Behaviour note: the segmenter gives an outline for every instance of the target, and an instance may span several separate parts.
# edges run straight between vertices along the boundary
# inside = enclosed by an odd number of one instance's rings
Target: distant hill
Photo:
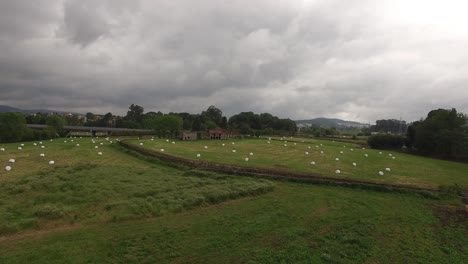
[[[66,114],[70,113],[80,115],[80,113],[69,112],[63,111],[52,110],[46,109],[21,109],[9,106],[1,105],[0,106],[0,112],[19,112],[25,114],[34,114],[39,112],[42,113],[51,113]]]
[[[319,117],[321,118],[317,118],[305,120],[299,120],[295,121],[296,123],[299,127],[304,126],[309,126],[314,125],[322,127],[334,127],[338,128],[347,127],[367,127],[370,125],[362,123],[353,121],[349,121],[333,118],[329,118]]]

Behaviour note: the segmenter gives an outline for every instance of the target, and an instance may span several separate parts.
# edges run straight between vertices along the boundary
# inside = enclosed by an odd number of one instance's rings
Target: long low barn
[[[65,126],[62,128],[66,131],[87,132],[91,132],[94,136],[96,132],[105,132],[109,133],[114,132],[138,132],[149,133],[154,132],[154,130],[144,129],[137,129],[121,128],[99,127],[95,127],[75,126]],[[33,124],[27,124],[27,127],[35,129],[42,129],[47,128],[47,125]]]

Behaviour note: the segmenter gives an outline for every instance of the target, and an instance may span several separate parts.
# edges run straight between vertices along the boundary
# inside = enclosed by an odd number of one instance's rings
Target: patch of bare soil
[[[432,208],[434,215],[439,219],[443,226],[445,226],[449,225],[453,223],[459,223],[464,224],[468,227],[468,205],[462,206],[439,205],[433,205]]]

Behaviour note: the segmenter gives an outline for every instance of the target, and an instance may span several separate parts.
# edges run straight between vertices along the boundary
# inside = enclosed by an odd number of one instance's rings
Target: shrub
[[[378,134],[376,135],[370,136],[368,139],[368,144],[371,148],[378,149],[399,149],[403,147],[405,140],[404,136],[389,134]]]
[[[60,206],[48,204],[46,204],[36,208],[34,212],[34,215],[41,218],[50,219],[48,220],[57,219],[63,217],[65,213],[64,212],[63,208]]]

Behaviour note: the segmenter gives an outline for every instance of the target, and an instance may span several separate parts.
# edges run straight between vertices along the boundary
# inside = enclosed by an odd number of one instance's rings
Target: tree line
[[[199,114],[192,114],[184,112],[180,113],[172,113],[164,114],[160,112],[152,112],[144,113],[143,107],[132,104],[129,108],[127,115],[116,122],[116,127],[132,127],[137,128],[152,129],[156,131],[157,135],[164,136],[175,137],[181,131],[206,131],[217,128],[238,130],[242,135],[264,135],[281,134],[294,135],[297,130],[295,122],[289,119],[282,119],[268,113],[256,114],[252,112],[243,112],[233,116],[228,119],[221,110],[214,106],[210,106]]]
[[[11,112],[4,113],[0,113],[0,142],[13,142],[35,140],[42,140],[64,136],[63,126],[67,123],[63,116],[55,115],[40,115],[41,120],[37,119],[40,124],[47,125],[47,128],[42,130],[31,129],[26,126],[27,122],[31,120],[31,116],[26,116],[21,113]]]
[[[430,111],[426,118],[420,120],[412,123],[408,126],[405,135],[398,135],[382,133],[369,137],[368,143],[372,148],[387,149],[399,149],[405,146],[408,151],[418,154],[444,158],[468,160],[468,115],[459,112],[455,108],[451,109],[438,109]]]
[[[434,155],[449,158],[453,158],[468,159],[468,115],[459,112],[454,108],[450,110],[444,109],[439,109],[430,111],[425,119],[413,123],[408,127],[406,141],[406,145],[411,150],[426,155]]]
[[[220,110],[214,106],[210,106],[199,114],[179,113],[144,112],[144,107],[132,104],[124,117],[119,117],[108,113],[97,120],[94,114],[86,113],[87,121],[73,116],[64,116],[53,114],[46,114],[24,115],[20,113],[0,113],[0,142],[13,142],[31,140],[40,140],[64,136],[64,125],[109,126],[124,128],[133,128],[152,129],[159,137],[177,137],[181,131],[205,131],[216,128],[234,129],[245,135],[295,135],[297,128],[295,121],[279,118],[268,113],[256,114],[252,112],[242,112],[227,119]],[[419,120],[406,126],[406,122],[393,119],[385,120],[380,120],[370,129],[386,132],[369,137],[368,144],[374,148],[399,149],[405,146],[408,151],[418,154],[459,159],[468,159],[468,116],[453,109],[437,109],[429,112],[426,118]],[[331,136],[339,134],[337,130],[332,128],[308,127],[300,131],[317,136]],[[43,124],[48,126],[43,130],[29,129],[25,124]],[[400,135],[387,133],[394,131],[401,132],[402,127],[406,127],[406,134]]]
[[[407,130],[408,126],[404,120],[388,119],[381,119],[383,120],[378,120],[376,121],[376,125],[372,125],[370,128],[370,131],[373,132],[389,133],[398,134],[405,134]]]
[[[238,130],[241,134],[248,135],[270,135],[274,134],[283,135],[294,135],[297,130],[295,122],[289,119],[282,119],[267,113],[257,114],[250,112],[243,112],[233,116],[229,119],[223,115],[222,111],[214,106],[210,106],[199,114],[181,113],[177,113],[171,112],[166,114],[159,112],[144,112],[144,108],[133,103],[129,108],[125,116],[114,116],[111,112],[104,115],[96,115],[90,112],[85,115],[86,118],[80,118],[75,115],[65,116],[53,114],[45,114],[39,113],[32,115],[24,115],[20,113],[0,113],[0,142],[12,142],[28,140],[45,139],[63,136],[63,128],[65,125],[80,126],[90,126],[143,129],[150,129],[155,131],[155,134],[161,137],[177,137],[181,131],[206,131],[217,128]],[[43,130],[36,130],[27,128],[25,124],[40,124],[47,125],[47,129]]]

